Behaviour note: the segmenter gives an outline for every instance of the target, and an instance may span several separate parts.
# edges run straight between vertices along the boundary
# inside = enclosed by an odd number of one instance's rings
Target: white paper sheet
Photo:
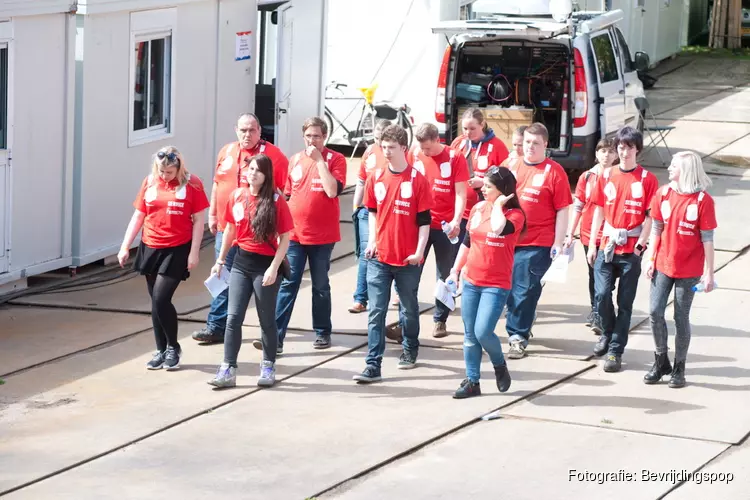
[[[223,270],[218,277],[216,274],[211,274],[207,280],[206,279],[204,283],[211,295],[215,298],[227,288],[229,284],[229,275],[230,273],[225,270]]]
[[[567,280],[567,276],[569,264],[574,260],[574,246],[571,246],[569,249],[554,259],[550,267],[541,280],[546,283],[565,283]]]
[[[455,301],[452,294],[450,290],[447,286],[444,281],[438,279],[435,289],[435,298],[444,304],[452,311],[455,310]]]

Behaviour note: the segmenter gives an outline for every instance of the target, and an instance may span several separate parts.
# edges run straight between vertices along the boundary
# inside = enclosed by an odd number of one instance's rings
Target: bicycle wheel
[[[326,124],[328,129],[328,133],[326,138],[325,141],[325,145],[328,145],[332,138],[334,132],[333,127],[333,120],[327,109],[326,108],[324,115],[324,120]]]
[[[413,140],[413,128],[411,122],[408,117],[404,112],[400,110],[399,112],[398,123],[402,128],[404,128],[407,134],[408,145],[407,149],[411,149],[412,144]]]

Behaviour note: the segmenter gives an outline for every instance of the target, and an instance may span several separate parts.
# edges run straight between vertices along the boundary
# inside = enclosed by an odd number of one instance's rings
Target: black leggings
[[[178,333],[178,321],[176,309],[172,303],[172,298],[181,280],[159,274],[155,274],[146,276],[147,285],[152,304],[152,309],[151,313],[157,349],[163,353],[169,345],[179,349],[179,344],[177,339]]]

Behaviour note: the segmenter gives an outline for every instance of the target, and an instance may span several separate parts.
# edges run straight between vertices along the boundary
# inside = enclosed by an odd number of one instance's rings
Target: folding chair
[[[644,97],[640,97],[634,99],[636,107],[643,122],[644,132],[647,132],[649,141],[648,144],[644,144],[644,148],[641,153],[641,159],[652,149],[655,149],[663,165],[667,165],[659,150],[656,146],[662,142],[669,155],[670,162],[672,154],[666,142],[666,137],[676,127],[667,125],[663,126],[658,124],[654,115],[650,108],[649,101]]]

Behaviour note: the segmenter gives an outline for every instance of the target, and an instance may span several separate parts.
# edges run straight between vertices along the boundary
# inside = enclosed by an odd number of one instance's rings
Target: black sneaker
[[[601,318],[597,314],[592,312],[591,328],[595,335],[601,335],[604,333],[604,329],[601,322]]]
[[[177,348],[173,346],[168,346],[165,353],[164,366],[167,371],[171,371],[179,369],[180,365],[181,349]]]
[[[609,346],[610,341],[610,337],[605,335],[601,335],[601,336],[595,345],[593,351],[594,355],[598,357],[602,356],[607,353]]]
[[[210,344],[217,343],[224,343],[224,337],[223,333],[217,333],[210,331],[206,326],[200,330],[197,331],[192,334],[192,338],[196,341],[202,343]]]
[[[618,372],[621,370],[621,355],[613,354],[608,354],[605,362],[603,368],[604,371],[609,373]]]
[[[253,347],[258,350],[262,351],[263,349],[263,345],[261,340],[257,339],[256,339],[252,341],[252,343]],[[284,351],[283,346],[281,343],[279,343],[276,352],[277,358],[282,356]]]
[[[481,395],[481,391],[479,382],[472,382],[468,379],[464,379],[461,383],[459,388],[455,392],[453,396],[454,399],[464,399],[472,397]]]
[[[153,357],[147,364],[147,369],[152,370],[157,370],[162,368],[164,364],[165,356],[165,352],[161,351],[156,351],[153,356]]]
[[[416,367],[417,356],[411,353],[404,351],[399,358],[398,369],[404,370],[408,369],[412,369]]]
[[[326,349],[331,347],[331,340],[330,335],[318,335],[314,341],[313,344],[314,349]]]
[[[380,368],[376,367],[373,365],[367,365],[361,374],[356,375],[352,378],[359,383],[366,384],[376,382],[378,382],[382,380],[381,372]]]
[[[502,393],[506,392],[509,388],[511,384],[511,377],[507,368],[507,364],[500,365],[494,366],[494,370],[496,378],[496,383],[499,391]]]
[[[594,324],[596,316],[593,310],[591,310],[586,319],[585,326],[588,327],[592,327]]]

